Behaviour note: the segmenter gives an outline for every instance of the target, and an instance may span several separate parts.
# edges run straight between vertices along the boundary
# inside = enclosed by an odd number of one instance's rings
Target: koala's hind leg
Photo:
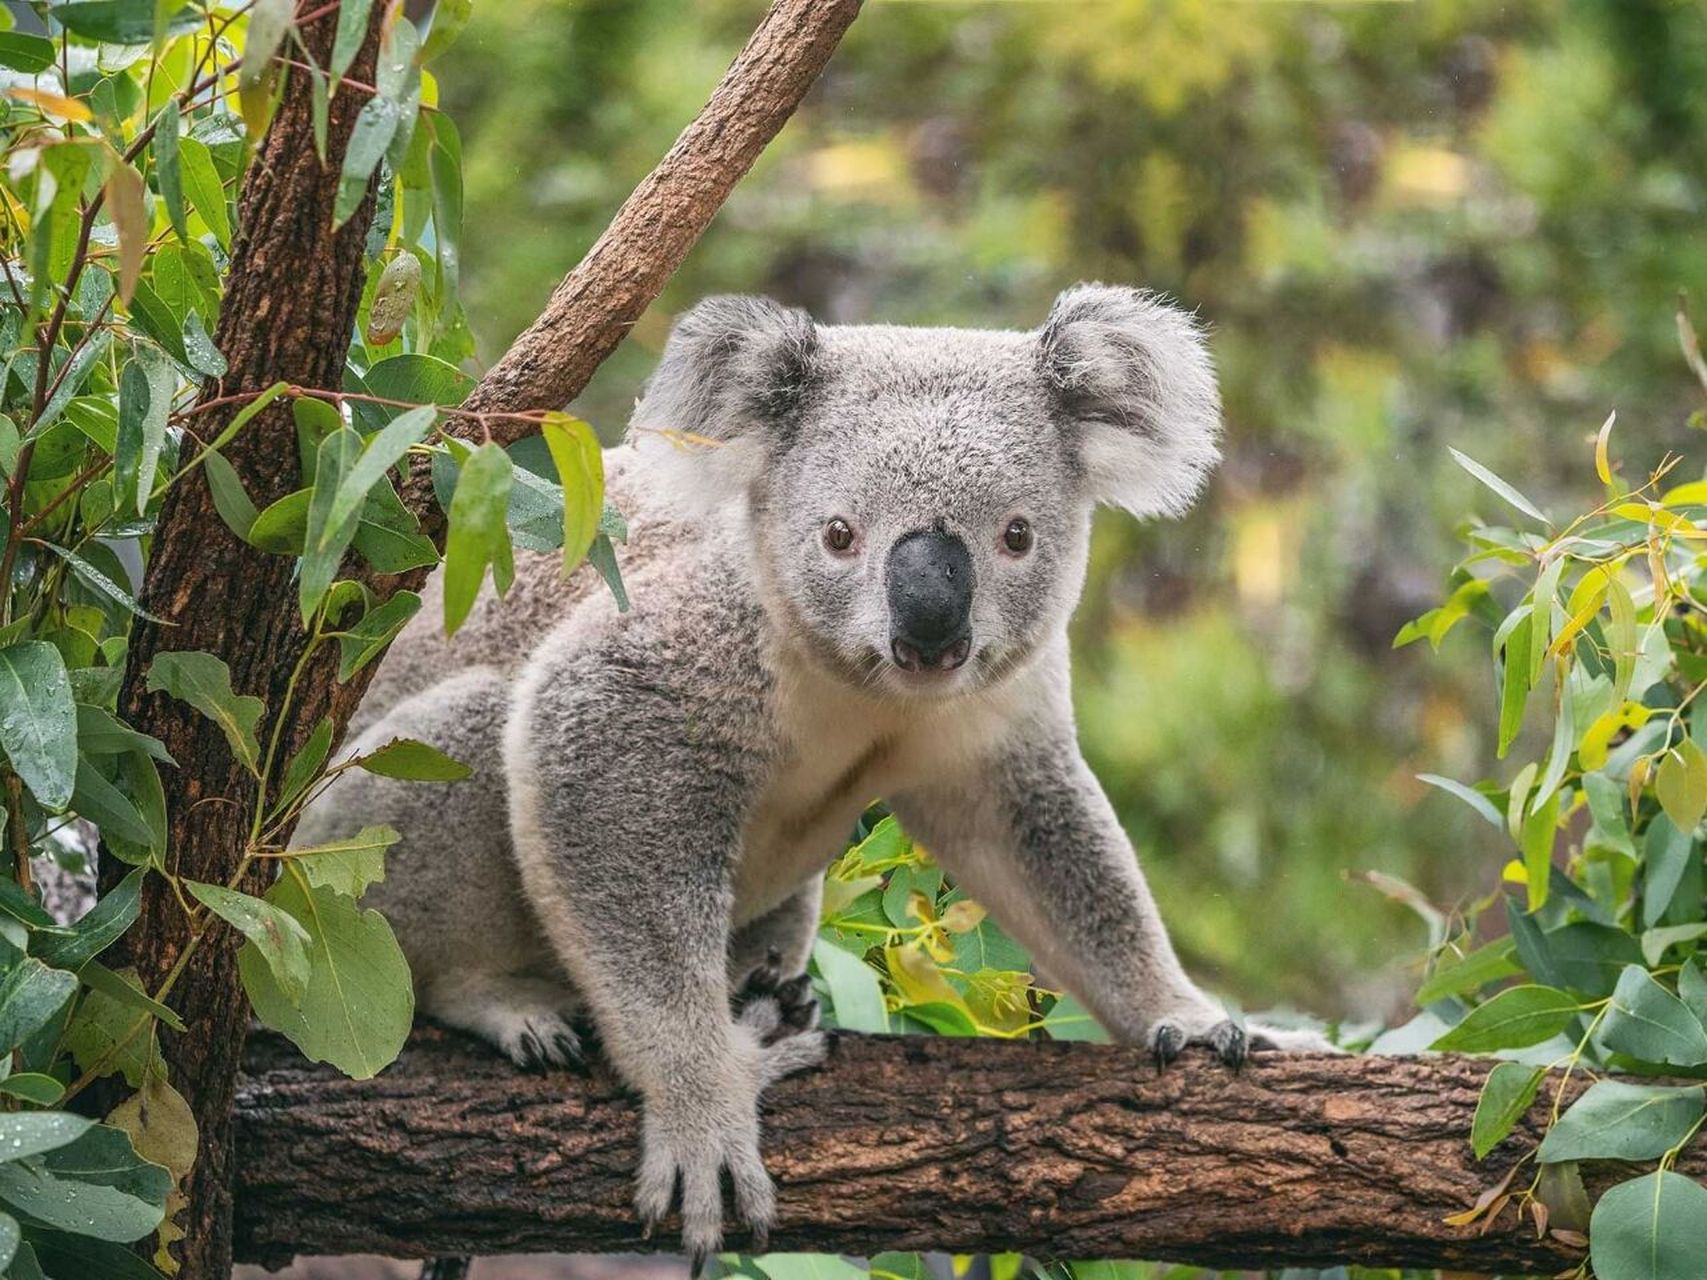
[[[561,983],[522,975],[471,973],[437,980],[421,997],[421,1012],[437,1021],[489,1041],[525,1071],[564,1066],[580,1069],[586,1064],[582,1041],[571,1024],[578,1002],[574,993]]]
[[[786,977],[804,972],[817,932],[821,909],[823,877],[817,874],[771,910],[747,922],[736,929],[730,943],[728,971],[732,991],[738,991],[756,969],[769,962]]]
[[[1136,855],[1098,783],[1078,753],[1069,724],[1052,734],[1030,729],[1026,738],[1001,744],[987,766],[958,781],[894,797],[895,810],[910,833],[928,845],[943,864],[1034,956],[1047,976],[1075,994],[1120,1042],[1145,1045],[1164,1066],[1190,1044],[1206,1046],[1230,1066],[1242,1063],[1250,1047],[1328,1049],[1320,1037],[1253,1029],[1251,1037],[1183,972],[1139,868]]]

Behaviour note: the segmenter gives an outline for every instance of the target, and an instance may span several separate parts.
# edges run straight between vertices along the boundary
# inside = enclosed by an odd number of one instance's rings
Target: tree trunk
[[[161,770],[168,814],[167,863],[182,877],[224,883],[234,874],[247,839],[257,787],[215,724],[178,700],[144,692],[146,675],[157,652],[204,649],[227,661],[235,689],[276,708],[305,639],[295,604],[294,561],[261,553],[239,540],[218,517],[200,469],[165,497],[140,598],[161,625],[140,620],[132,635],[120,709],[126,721],[164,741],[179,767]],[[214,340],[230,364],[227,376],[205,396],[259,390],[281,379],[316,387],[339,387],[363,281],[363,243],[374,211],[371,192],[356,215],[334,234],[331,221],[341,159],[364,97],[350,87],[335,96],[330,109],[327,163],[323,168],[314,148],[308,76],[293,74],[244,184],[227,288]],[[184,1035],[161,1030],[172,1082],[190,1103],[200,1130],[200,1150],[189,1184],[181,1253],[184,1277],[223,1276],[230,1268],[231,1107],[248,1015],[235,964],[238,936],[222,927],[194,955],[172,989],[172,1002],[190,1028]],[[261,508],[301,485],[290,407],[281,402],[257,417],[223,451]],[[188,922],[164,879],[147,880],[141,922],[121,944],[151,992],[172,972],[191,937]],[[305,27],[302,35],[320,63],[328,62],[337,18],[334,10]],[[383,5],[376,5],[368,39],[349,74],[371,85]],[[126,870],[106,859],[105,888]]]
[[[771,1248],[869,1255],[883,1250],[1020,1251],[1050,1259],[1165,1259],[1219,1268],[1360,1265],[1546,1274],[1579,1264],[1584,1251],[1506,1207],[1492,1224],[1448,1225],[1536,1145],[1560,1078],[1548,1082],[1526,1121],[1481,1164],[1466,1140],[1488,1059],[1260,1055],[1237,1076],[1196,1054],[1159,1076],[1143,1051],[1081,1044],[837,1035],[826,1067],[780,1083],[765,1096],[765,1155],[780,1192]],[[373,1081],[353,1082],[305,1063],[282,1041],[257,1037],[239,1096],[238,1254],[276,1266],[297,1253],[373,1253],[401,1257],[543,1251],[627,1251],[675,1247],[671,1234],[643,1239],[630,1202],[638,1151],[638,1106],[606,1073],[523,1075],[480,1044],[442,1032],[420,1029],[400,1064]],[[1690,1152],[1679,1169],[1699,1178],[1707,1171],[1707,1153]],[[1590,1192],[1622,1173],[1591,1167]],[[1569,1101],[1589,1084],[1580,1074],[1564,1086]]]
[[[553,298],[547,311],[473,393],[481,411],[555,409],[574,396],[662,288],[730,190],[799,104],[859,8],[859,0],[776,0],[707,105]],[[225,883],[236,870],[254,811],[256,787],[216,726],[181,702],[143,692],[148,668],[159,651],[201,649],[227,661],[236,692],[261,697],[271,713],[279,707],[304,647],[291,558],[261,554],[237,539],[218,517],[199,471],[165,499],[142,593],[144,606],[167,622],[140,624],[133,635],[120,708],[128,722],[164,740],[179,768],[164,771],[170,866],[187,878]],[[330,232],[340,161],[363,96],[349,86],[333,100],[327,167],[315,157],[307,77],[292,75],[277,117],[249,171],[239,212],[240,227],[216,340],[231,369],[213,395],[257,391],[281,379],[306,387],[339,388],[362,283],[362,244],[373,213],[372,195],[340,232]],[[238,937],[222,927],[191,958],[171,993],[190,1030],[162,1040],[174,1083],[189,1101],[202,1132],[180,1251],[186,1278],[224,1276],[231,1257],[231,1107],[248,1015],[234,961]],[[224,452],[260,507],[301,486],[289,406],[280,403],[256,418]],[[283,738],[286,757],[328,713],[338,739],[375,667],[343,686],[335,683],[336,645],[328,647],[301,671]],[[191,937],[187,920],[164,882],[149,881],[141,921],[122,945],[151,991],[173,972]],[[367,42],[348,76],[372,84],[379,25],[388,6],[376,3]],[[442,543],[445,521],[425,486],[407,491],[428,532]],[[303,28],[317,62],[328,61],[336,11]],[[393,580],[388,586],[420,585],[424,570]],[[124,871],[107,860],[103,889]],[[522,433],[511,425],[492,434],[508,442]],[[371,576],[351,560],[344,576]]]

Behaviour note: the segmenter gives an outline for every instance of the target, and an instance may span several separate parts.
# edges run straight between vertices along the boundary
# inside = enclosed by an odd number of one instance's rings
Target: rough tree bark
[[[1021,1251],[1047,1258],[1147,1258],[1223,1267],[1366,1265],[1548,1275],[1578,1264],[1584,1251],[1536,1229],[1510,1206],[1488,1227],[1447,1225],[1537,1144],[1558,1080],[1547,1084],[1529,1118],[1480,1165],[1466,1139],[1489,1060],[1261,1055],[1237,1076],[1195,1055],[1160,1077],[1142,1051],[1094,1045],[838,1035],[825,1068],[780,1083],[765,1098],[765,1157],[778,1182],[779,1220],[769,1247],[867,1255],[884,1250]],[[239,1098],[238,1254],[276,1266],[295,1253],[467,1254],[672,1248],[668,1233],[643,1241],[631,1205],[638,1108],[607,1076],[523,1075],[475,1042],[423,1029],[396,1068],[359,1084],[305,1064],[281,1041],[256,1038]],[[1707,1175],[1707,1152],[1687,1154],[1681,1172]],[[1591,1168],[1590,1193],[1621,1173]],[[1588,1085],[1580,1073],[1564,1087],[1567,1101]]]
[[[859,9],[859,0],[776,0],[708,103],[554,296],[546,312],[476,388],[470,406],[485,411],[558,409],[577,393],[667,281],[728,193],[798,106]],[[200,473],[168,494],[141,596],[165,624],[141,624],[133,635],[121,704],[127,720],[164,741],[180,767],[165,773],[169,856],[182,876],[223,883],[233,874],[246,839],[256,788],[216,727],[180,702],[143,692],[148,668],[161,650],[202,649],[226,660],[236,689],[277,708],[304,647],[289,559],[258,553],[235,538],[217,516]],[[255,391],[282,379],[307,387],[338,387],[362,283],[362,243],[372,215],[372,196],[335,236],[329,229],[341,158],[361,100],[353,89],[337,95],[332,108],[328,165],[315,157],[307,79],[295,76],[250,171],[239,209],[240,229],[216,340],[231,367],[218,392]],[[190,1102],[202,1134],[181,1249],[185,1277],[223,1276],[230,1259],[230,1109],[248,1016],[233,958],[237,939],[224,929],[187,964],[173,996],[190,1030],[163,1043],[174,1082]],[[261,506],[300,486],[288,407],[279,405],[257,418],[224,452]],[[174,969],[190,938],[185,916],[161,881],[146,890],[141,923],[126,939],[126,956],[152,991]],[[340,736],[374,668],[346,686],[336,684],[334,646],[301,672],[282,742],[291,752],[326,713]],[[388,6],[375,4],[369,38],[349,78],[372,84],[379,26]],[[442,542],[443,519],[424,483],[405,493],[431,535]],[[320,63],[329,55],[336,14],[330,11],[303,30]],[[419,584],[425,571],[391,580],[389,588]],[[521,432],[502,423],[492,434],[508,442]],[[107,867],[104,888],[123,869]]]
[[[250,549],[219,520],[200,470],[165,497],[140,598],[163,623],[139,622],[132,635],[120,706],[127,722],[163,740],[179,767],[161,770],[168,815],[166,853],[176,873],[222,884],[234,873],[247,838],[256,786],[216,725],[177,700],[144,692],[146,674],[157,652],[201,649],[219,655],[231,668],[234,688],[277,706],[306,638],[296,609],[292,561]],[[339,386],[363,281],[363,242],[373,214],[373,195],[335,235],[332,214],[341,160],[363,98],[350,88],[335,96],[329,112],[328,164],[322,167],[314,148],[308,78],[291,75],[273,123],[249,168],[239,204],[238,232],[215,340],[230,368],[210,395],[259,390],[282,378],[309,386]],[[236,970],[234,931],[219,928],[192,957],[173,988],[172,1001],[190,1028],[185,1035],[162,1030],[162,1047],[175,1085],[194,1111],[202,1139],[181,1224],[188,1236],[178,1247],[186,1277],[224,1275],[230,1268],[230,1115],[248,1015]],[[257,417],[223,452],[262,507],[301,486],[290,408],[279,403]],[[152,992],[172,972],[191,937],[187,918],[163,879],[147,880],[141,922],[123,940],[123,953]],[[305,26],[302,36],[322,66],[329,60],[337,16],[334,11]],[[376,6],[370,35],[349,74],[371,85],[383,6]],[[102,872],[107,886],[127,869],[108,858]]]

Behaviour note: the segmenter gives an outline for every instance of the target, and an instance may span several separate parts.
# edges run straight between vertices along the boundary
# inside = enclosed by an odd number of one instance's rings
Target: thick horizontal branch
[[[1465,1140],[1488,1062],[1459,1058],[1259,1057],[1239,1076],[1196,1057],[1159,1076],[1141,1051],[1080,1044],[838,1036],[824,1068],[781,1083],[765,1099],[765,1154],[779,1189],[779,1223],[770,1247],[866,1255],[884,1250],[1021,1251],[1048,1258],[1160,1258],[1218,1266],[1363,1264],[1550,1273],[1580,1261],[1581,1251],[1537,1233],[1508,1208],[1489,1229],[1447,1225],[1537,1141],[1552,1085],[1526,1123],[1481,1164]],[[423,1029],[398,1064],[376,1080],[356,1083],[305,1064],[279,1039],[256,1038],[238,1104],[237,1254],[275,1265],[295,1253],[369,1252],[402,1257],[530,1251],[620,1251],[672,1247],[669,1235],[642,1240],[629,1204],[637,1154],[638,1108],[608,1076],[522,1075],[477,1043]]]

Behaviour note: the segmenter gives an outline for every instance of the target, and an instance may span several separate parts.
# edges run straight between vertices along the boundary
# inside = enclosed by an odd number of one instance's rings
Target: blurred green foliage
[[[1494,833],[1413,775],[1484,776],[1493,758],[1486,664],[1450,645],[1445,664],[1388,647],[1400,624],[1426,607],[1475,483],[1449,461],[1448,443],[1511,475],[1545,505],[1584,497],[1583,444],[1615,405],[1625,449],[1649,457],[1682,443],[1691,401],[1670,321],[1679,288],[1707,297],[1707,241],[1700,234],[1707,141],[1707,15],[1694,0],[1535,0],[1338,4],[1147,0],[973,3],[870,1],[815,94],[738,191],[663,299],[577,406],[613,437],[677,310],[713,290],[767,291],[829,320],[1032,326],[1058,289],[1083,277],[1145,284],[1177,295],[1213,324],[1228,412],[1227,462],[1202,509],[1178,525],[1105,520],[1078,625],[1078,691],[1085,747],[1136,840],[1188,965],[1250,1007],[1290,1001],[1330,1014],[1394,1018],[1404,1012],[1426,936],[1403,907],[1351,873],[1382,871],[1446,903],[1465,895],[1499,853]],[[514,0],[482,7],[442,68],[444,100],[467,139],[466,303],[483,355],[500,352],[702,101],[761,9],[758,0]]]

